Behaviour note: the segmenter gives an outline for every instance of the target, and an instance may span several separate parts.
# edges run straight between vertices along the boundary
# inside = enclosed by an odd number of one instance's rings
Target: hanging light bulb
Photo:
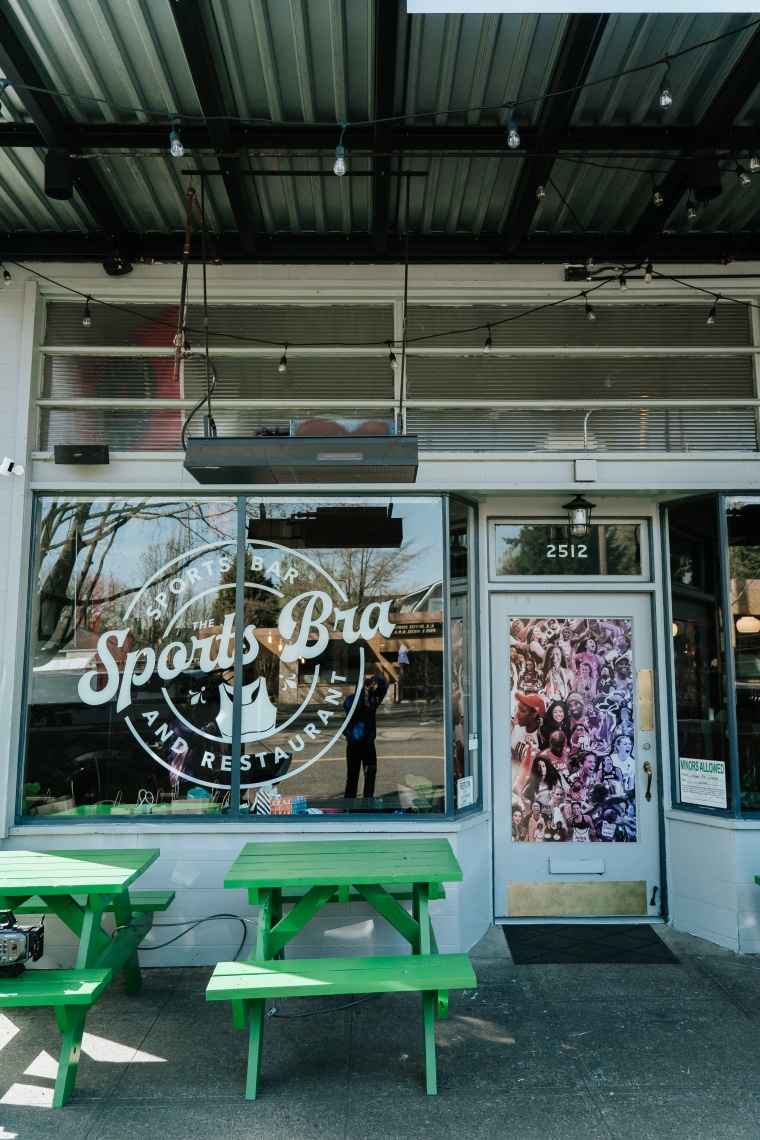
[[[708,325],[714,325],[716,322],[716,313],[717,303],[720,298],[716,297],[714,302],[709,312],[708,317],[706,323]]]
[[[492,350],[492,344],[493,344],[491,335],[490,326],[487,326],[488,334],[484,345],[483,352],[486,354],[490,354]]]
[[[750,177],[744,167],[737,161],[736,164],[736,173],[740,183],[744,187],[750,185],[751,181]]]
[[[625,292],[627,289],[627,280],[625,276],[621,275],[619,279],[619,286],[620,292]]]
[[[751,173],[757,173],[760,169],[760,158],[756,150],[751,150],[749,156],[749,168]]]
[[[396,371],[398,366],[397,361],[396,355],[393,351],[390,340],[388,341],[389,355],[389,363],[392,370]]]
[[[12,278],[10,273],[4,265],[3,267],[3,278],[5,286],[9,286],[12,282]]]
[[[82,320],[82,325],[86,328],[91,327],[91,315],[89,305],[90,296],[88,295],[86,299],[85,304]]]
[[[287,343],[286,343],[284,352],[280,360],[278,367],[278,373],[285,373],[287,369]]]
[[[538,185],[536,192],[536,197],[540,200],[546,198],[546,191],[544,185]]]
[[[673,103],[671,88],[669,78],[670,77],[666,74],[661,84],[659,101],[662,108],[670,107]]]
[[[510,116],[507,127],[507,144],[510,149],[518,149],[521,144],[521,140],[516,122],[513,117],[513,112],[514,104],[510,104],[509,107]]]
[[[652,197],[653,206],[657,207],[661,207],[664,203],[664,199],[658,187],[655,184]]]
[[[646,283],[651,283],[653,275],[653,268],[651,260],[648,260],[645,267],[645,274],[644,279]]]
[[[184,155],[184,148],[174,118],[171,119],[171,128],[169,137],[170,141],[170,153],[173,158],[182,158]]]
[[[689,222],[696,220],[697,214],[694,202],[689,198],[686,205],[686,215]]]
[[[583,297],[586,298],[585,309],[586,317],[588,321],[594,321],[596,318],[592,307],[588,301],[585,292]]]
[[[347,170],[345,158],[345,148],[341,145],[337,145],[335,153],[335,159],[333,167],[333,171],[336,176],[344,176]]]
[[[341,131],[338,143],[335,152],[335,159],[333,167],[333,173],[337,176],[341,177],[345,175],[347,171],[345,156],[345,148],[343,145],[343,139],[348,122],[343,121],[340,123]]]

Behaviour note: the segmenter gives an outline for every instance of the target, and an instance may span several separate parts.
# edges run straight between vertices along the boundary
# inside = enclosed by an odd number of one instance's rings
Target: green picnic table
[[[117,973],[123,971],[128,995],[136,994],[142,984],[136,949],[151,928],[154,911],[168,908],[174,896],[174,892],[131,892],[130,887],[159,856],[158,848],[135,850],[34,851],[24,850],[0,850],[0,909],[20,914],[54,914],[79,938],[75,970],[38,969],[33,963],[17,978],[0,978],[0,1008],[54,1005],[59,1029],[63,1038],[53,1101],[55,1107],[64,1104],[74,1087],[87,1010]],[[112,937],[102,926],[105,912],[113,913],[117,929]]]
[[[253,1100],[258,1093],[265,997],[412,991],[422,992],[425,1069],[428,1094],[437,1092],[433,1016],[446,1017],[449,989],[475,987],[476,979],[466,954],[439,954],[429,914],[429,900],[444,897],[443,883],[462,881],[462,871],[447,839],[329,840],[247,843],[223,881],[226,888],[247,888],[250,904],[259,906],[257,938],[247,963],[218,963],[207,989],[208,1000],[232,1000],[234,1027],[243,1029],[250,1015],[251,1023],[246,1097]],[[346,903],[358,897],[365,900],[410,944],[411,955],[282,961],[284,948],[320,909],[332,902]],[[402,904],[402,899],[411,899],[411,914]]]

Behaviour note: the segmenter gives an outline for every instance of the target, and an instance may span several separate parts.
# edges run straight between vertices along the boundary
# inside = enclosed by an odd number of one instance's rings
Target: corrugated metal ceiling
[[[183,226],[188,169],[219,170],[214,154],[226,140],[225,176],[206,179],[207,216],[222,241],[224,258],[399,259],[407,213],[398,169],[413,169],[409,217],[414,256],[438,260],[567,258],[581,237],[611,256],[634,258],[656,249],[659,260],[726,256],[738,242],[743,256],[759,253],[760,173],[745,190],[734,176],[735,157],[747,158],[760,117],[758,26],[741,15],[448,15],[407,16],[401,0],[70,0],[6,0],[0,15],[0,61],[12,84],[2,93],[0,131],[0,246],[5,256],[31,256],[45,248],[36,238],[46,231],[51,256],[91,257],[94,249],[122,247],[128,257],[181,255],[174,233]],[[690,224],[684,214],[692,150],[714,144],[724,164],[724,193]],[[56,137],[88,171],[89,184],[66,203],[43,194],[44,147]],[[349,122],[345,137],[350,176],[339,180],[330,173],[340,122]],[[665,68],[646,65],[695,46],[668,66],[675,104],[663,112],[658,96]],[[181,161],[167,156],[170,114],[177,113],[187,153]],[[504,131],[513,100],[524,146],[508,152]],[[665,206],[654,215],[649,201],[654,183],[663,184]],[[594,85],[546,102],[541,96],[586,82]],[[21,83],[80,96],[29,94]],[[327,177],[294,176],[293,171],[327,172]],[[535,200],[537,183],[547,185],[547,198]],[[614,73],[638,68],[628,75],[599,83]],[[397,120],[386,126],[372,123],[378,116]],[[78,247],[76,233],[91,235]]]

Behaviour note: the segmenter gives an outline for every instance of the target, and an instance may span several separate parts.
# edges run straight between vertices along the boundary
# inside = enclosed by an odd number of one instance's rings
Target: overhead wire
[[[501,103],[436,109],[427,111],[404,112],[400,114],[352,121],[315,121],[309,124],[260,116],[189,114],[175,109],[157,110],[136,105],[122,103],[99,96],[89,95],[20,82],[8,76],[0,77],[0,96],[8,87],[82,102],[95,103],[115,110],[147,115],[158,121],[180,119],[185,123],[224,121],[244,124],[255,123],[281,127],[296,126],[333,127],[337,128],[368,127],[393,122],[494,110],[504,110],[540,103],[552,98],[569,95],[634,74],[669,65],[679,58],[732,37],[736,37],[760,24],[760,17],[748,23],[660,57],[656,60],[624,69],[614,73],[565,88],[517,100],[513,99]]]

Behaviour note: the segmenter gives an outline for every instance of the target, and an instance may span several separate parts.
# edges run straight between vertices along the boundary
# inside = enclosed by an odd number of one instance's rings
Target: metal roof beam
[[[102,184],[95,170],[89,163],[74,163],[74,181],[81,197],[93,220],[111,240],[106,255],[116,252],[124,253],[127,236],[126,226],[113,203],[113,197]],[[70,128],[53,97],[42,92],[36,92],[21,87],[13,89],[33,120],[40,137],[35,146],[60,146],[76,152],[79,145],[72,139]],[[46,83],[28,54],[26,44],[10,19],[6,8],[0,5],[0,65],[6,77],[32,87],[45,87]]]
[[[203,113],[207,118],[205,132],[213,151],[229,155],[235,148],[228,123],[223,118],[228,112],[213,60],[223,55],[217,31],[211,20],[204,22],[198,0],[175,0],[171,8],[185,56]],[[217,159],[230,205],[239,233],[239,239],[245,253],[250,257],[257,254],[257,226],[248,195],[253,189],[253,183],[247,188],[240,174],[240,161],[236,156]],[[183,139],[189,139],[192,132],[183,130]]]
[[[444,264],[493,263],[582,263],[590,253],[599,267],[639,261],[633,240],[629,234],[574,236],[530,235],[507,259],[503,253],[503,240],[495,233],[478,238],[470,235],[410,235],[410,254],[414,262]],[[377,257],[373,235],[275,235],[269,240],[258,258],[271,263],[404,263],[404,237],[390,234],[385,257]],[[108,240],[101,234],[16,232],[0,234],[0,259],[12,262],[37,261],[96,262],[108,253]],[[661,235],[653,239],[649,253],[660,269],[666,262],[716,264],[731,257],[738,242],[743,240],[741,260],[760,260],[760,234],[743,232],[738,234],[694,235]],[[170,234],[132,234],[125,251],[132,260],[181,261],[184,231]],[[214,236],[219,255],[226,263],[250,263],[252,259],[242,249],[237,231]],[[197,234],[192,237],[191,257],[199,262],[201,255],[201,238]]]
[[[526,153],[539,151],[539,135],[536,127],[520,125],[522,148],[514,153],[506,151],[504,129],[500,127],[430,127],[399,125],[391,123],[390,138],[385,149],[393,153],[439,151],[466,155],[488,153],[504,154],[505,158],[524,162]],[[684,126],[669,128],[656,126],[624,127],[562,126],[557,133],[554,153],[581,154],[588,151],[604,153],[654,152],[675,155],[695,147],[695,128]],[[335,125],[287,124],[277,128],[258,125],[228,124],[227,152],[323,151],[332,165],[338,132]],[[159,124],[83,124],[67,123],[67,130],[72,149],[116,152],[121,151],[167,152],[167,126]],[[757,131],[751,126],[734,126],[724,120],[711,128],[711,141],[718,151],[742,150],[757,142]],[[24,148],[46,146],[46,138],[36,124],[2,121],[0,125],[0,146]],[[187,151],[216,149],[205,124],[182,121],[182,141]],[[374,128],[352,127],[346,137],[349,152],[374,153],[378,147]]]
[[[663,228],[676,204],[690,188],[691,172],[691,159],[694,149],[704,145],[719,149],[717,138],[725,123],[731,124],[748,101],[757,87],[760,75],[760,31],[757,31],[741,56],[698,126],[693,131],[692,145],[678,156],[678,160],[659,187],[664,200],[664,207],[656,207],[650,201],[632,232],[636,251],[639,257],[654,256],[651,249],[653,241]]]
[[[567,93],[543,101],[540,108],[533,147],[538,155],[556,152],[561,129],[570,117],[580,94],[579,90],[572,90],[585,82],[609,18],[607,15],[576,15],[569,17],[560,52],[548,89]],[[554,160],[529,154],[523,166],[516,189],[508,208],[503,229],[505,254],[508,255],[518,248],[529,228],[537,207],[536,188],[548,180]]]
[[[400,18],[399,13],[399,0],[375,0],[374,69],[374,118],[387,119],[393,114]],[[391,173],[393,138],[393,122],[377,122],[374,127],[373,149],[378,156],[374,163],[375,182],[373,186],[372,221],[375,250],[378,256],[384,256],[387,246],[390,218],[391,192]]]

